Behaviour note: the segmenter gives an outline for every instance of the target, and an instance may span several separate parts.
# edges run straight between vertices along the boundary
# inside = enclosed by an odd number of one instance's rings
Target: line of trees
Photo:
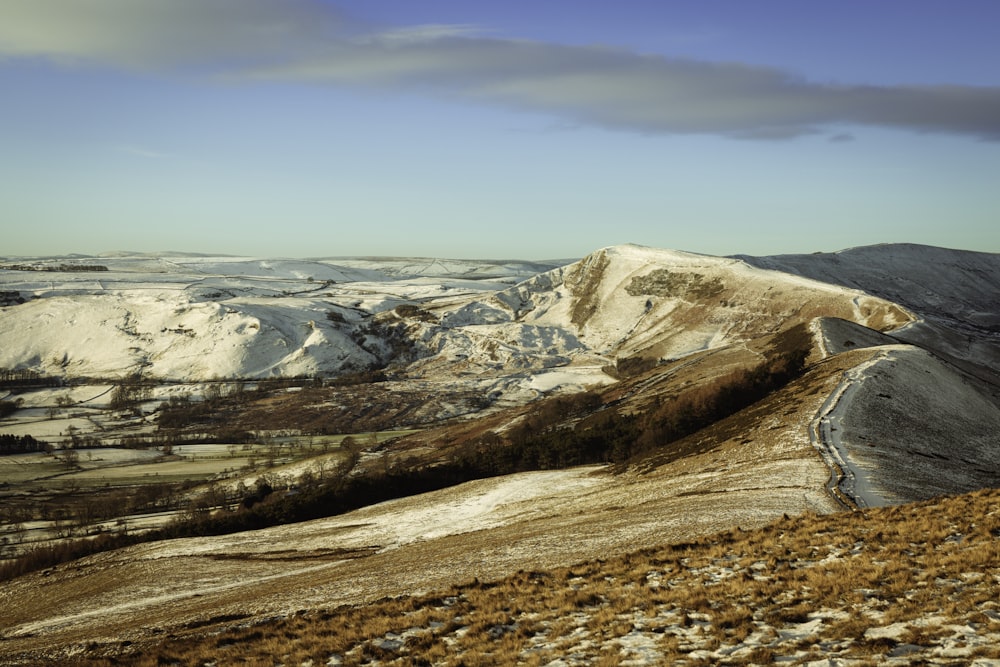
[[[28,386],[59,386],[61,383],[60,379],[55,377],[44,376],[37,372],[29,369],[0,369],[0,387],[5,388]]]
[[[63,263],[58,265],[26,264],[20,264],[0,265],[0,270],[23,271],[62,272],[106,272],[109,270],[107,266],[94,264],[67,264]]]
[[[50,443],[36,439],[29,435],[20,436],[8,434],[0,434],[0,455],[18,454],[45,451],[50,451],[51,447]]]

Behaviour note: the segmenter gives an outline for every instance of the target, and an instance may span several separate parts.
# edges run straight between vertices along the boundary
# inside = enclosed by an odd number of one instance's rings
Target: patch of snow
[[[581,391],[590,387],[610,384],[617,381],[596,367],[566,367],[561,369],[534,372],[528,377],[527,387],[538,392],[547,393],[559,389],[570,389],[574,391]]]

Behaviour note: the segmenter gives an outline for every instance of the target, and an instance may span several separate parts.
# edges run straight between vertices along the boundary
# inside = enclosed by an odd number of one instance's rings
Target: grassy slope
[[[549,571],[523,572],[489,583],[474,581],[421,596],[387,599],[368,606],[306,611],[281,619],[203,631],[194,627],[113,661],[96,657],[79,662],[87,665],[228,664],[361,664],[375,659],[381,664],[546,664],[558,657],[571,664],[723,664],[766,664],[781,656],[796,664],[836,657],[864,666],[895,656],[910,664],[968,664],[978,658],[1000,660],[1000,586],[995,555],[1000,529],[1000,490],[989,490],[861,513],[813,514],[781,519],[755,531],[732,530],[683,544],[668,545]]]

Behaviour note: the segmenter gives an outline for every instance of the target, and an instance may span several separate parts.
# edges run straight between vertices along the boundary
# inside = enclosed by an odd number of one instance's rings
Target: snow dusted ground
[[[995,387],[988,387],[939,360],[926,351],[912,346],[883,346],[871,361],[852,370],[847,379],[850,387],[828,418],[835,440],[845,449],[862,491],[869,498],[882,498],[878,505],[927,499],[941,494],[959,493],[995,485],[1000,478],[1000,407]]]
[[[253,628],[272,649],[294,663],[365,664],[372,653],[392,664],[445,655],[452,663],[493,661],[504,664],[588,665],[603,662],[631,665],[702,664],[742,665],[791,664],[818,667],[861,667],[867,665],[997,665],[1000,658],[1000,604],[995,596],[1000,580],[980,564],[991,561],[997,512],[996,492],[982,492],[904,508],[822,517],[785,518],[757,531],[732,531],[680,547],[667,546],[560,570],[521,572],[490,587],[464,583],[418,600],[391,601],[338,614],[318,613]],[[249,631],[232,630],[225,641],[201,638],[201,647],[229,646],[222,659],[248,654],[239,642]],[[337,633],[349,616],[373,632]],[[322,643],[315,637],[337,637]]]
[[[389,595],[430,590],[477,577],[485,581],[523,569],[559,566],[739,526],[757,526],[784,514],[837,509],[822,487],[829,475],[806,436],[809,422],[838,381],[837,374],[814,377],[819,390],[800,401],[790,396],[781,400],[801,407],[781,420],[765,419],[730,442],[667,467],[614,475],[595,467],[529,473],[478,481],[420,496],[392,501],[327,519],[214,538],[192,538],[137,546],[15,580],[0,590],[0,622],[5,646],[12,651],[43,645],[68,647],[77,642],[138,637],[152,629],[227,614],[269,615],[371,601]]]
[[[946,493],[960,493],[995,485],[1000,479],[1000,390],[922,348],[898,342],[896,330],[891,337],[847,321],[824,318],[814,321],[812,329],[823,355],[844,355],[858,363],[842,375],[842,381],[828,397],[811,426],[811,436],[821,454],[835,473],[830,487],[860,507],[870,507],[922,500]]]

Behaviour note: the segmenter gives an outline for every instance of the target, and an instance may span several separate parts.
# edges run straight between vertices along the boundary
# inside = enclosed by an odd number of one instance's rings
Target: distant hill
[[[898,338],[930,349],[994,384],[1000,384],[1000,309],[1000,255],[911,244],[885,244],[850,249],[834,253],[756,257],[739,256],[746,262],[764,268],[782,271],[860,290],[896,303],[919,315],[919,320],[894,334]]]

